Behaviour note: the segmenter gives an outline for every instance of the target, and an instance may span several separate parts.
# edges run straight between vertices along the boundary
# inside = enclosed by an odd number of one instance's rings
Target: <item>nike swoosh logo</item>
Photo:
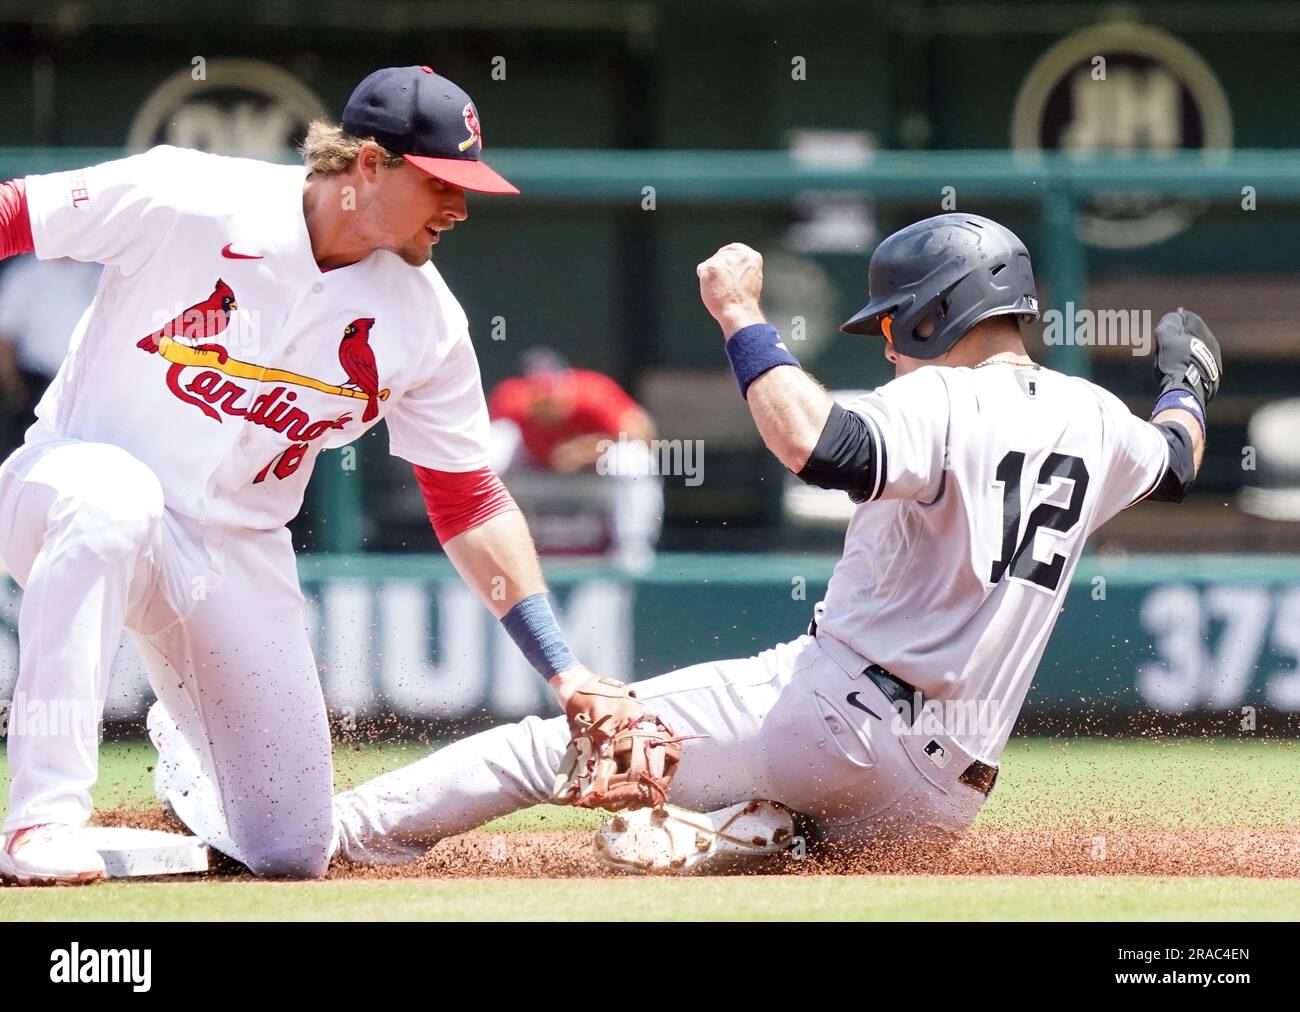
[[[847,701],[850,705],[862,710],[878,720],[882,718],[857,699],[860,694],[857,690],[848,694]]]
[[[262,255],[245,254],[232,251],[232,243],[228,243],[222,248],[221,253],[224,258],[231,259],[240,260],[263,259]]]

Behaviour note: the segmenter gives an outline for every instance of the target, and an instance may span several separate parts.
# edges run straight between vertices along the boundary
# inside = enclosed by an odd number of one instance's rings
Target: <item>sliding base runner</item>
[[[1223,366],[1218,342],[1200,317],[1185,308],[1162,316],[1155,332],[1157,400],[1149,422],[1099,385],[1036,365],[1027,353],[1020,327],[1040,313],[1028,250],[1013,232],[978,214],[946,214],[918,222],[885,239],[869,261],[870,302],[840,329],[851,334],[878,334],[897,378],[841,406],[803,369],[761,309],[762,257],[747,246],[729,243],[698,268],[702,302],[720,326],[738,385],[766,445],[787,469],[809,484],[845,492],[857,505],[845,533],[845,548],[807,634],[749,657],[705,663],[636,682],[636,697],[671,728],[682,755],[657,811],[622,811],[596,838],[597,855],[609,866],[632,872],[716,870],[765,855],[801,835],[810,851],[875,852],[883,845],[948,846],[970,828],[997,779],[1000,757],[1054,626],[1088,536],[1119,512],[1145,498],[1179,501],[1192,484],[1205,440],[1205,410],[1219,386]],[[352,861],[398,862],[420,856],[434,842],[541,801],[571,796],[551,786],[571,735],[563,718],[528,719],[463,739],[334,798],[340,853]],[[561,770],[582,791],[589,763],[580,754]],[[718,594],[717,623],[748,603]]]

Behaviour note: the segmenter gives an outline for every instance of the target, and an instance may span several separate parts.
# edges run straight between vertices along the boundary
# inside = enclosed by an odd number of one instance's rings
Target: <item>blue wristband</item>
[[[742,395],[746,397],[749,386],[761,375],[773,368],[782,365],[800,366],[798,360],[791,354],[782,341],[778,330],[769,324],[763,323],[741,328],[726,341],[725,348]]]
[[[545,594],[538,593],[518,601],[501,620],[503,626],[532,666],[547,679],[576,665],[576,659],[564,639]]]
[[[1181,388],[1175,388],[1166,392],[1159,397],[1151,413],[1151,418],[1168,409],[1178,409],[1186,411],[1195,416],[1201,426],[1202,436],[1206,435],[1207,425],[1204,410],[1196,396],[1190,392]]]

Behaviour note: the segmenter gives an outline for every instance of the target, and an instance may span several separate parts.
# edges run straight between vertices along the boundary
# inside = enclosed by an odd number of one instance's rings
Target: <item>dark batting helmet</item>
[[[1030,319],[1040,315],[1028,249],[1014,233],[988,218],[972,214],[947,213],[922,220],[889,236],[877,247],[869,263],[869,303],[839,329],[848,334],[883,334],[882,320],[889,318],[887,333],[899,353],[918,359],[933,359],[945,353],[974,325],[995,315],[1013,315]]]

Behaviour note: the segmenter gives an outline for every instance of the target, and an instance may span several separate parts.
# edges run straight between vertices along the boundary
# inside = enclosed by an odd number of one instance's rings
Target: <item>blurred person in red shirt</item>
[[[501,381],[487,397],[492,422],[491,463],[500,474],[523,468],[561,474],[596,473],[616,479],[613,514],[613,550],[617,561],[626,568],[640,572],[650,566],[662,524],[663,501],[662,482],[652,446],[657,431],[647,413],[611,378],[594,371],[574,368],[550,348],[534,348],[522,355],[522,375]]]

